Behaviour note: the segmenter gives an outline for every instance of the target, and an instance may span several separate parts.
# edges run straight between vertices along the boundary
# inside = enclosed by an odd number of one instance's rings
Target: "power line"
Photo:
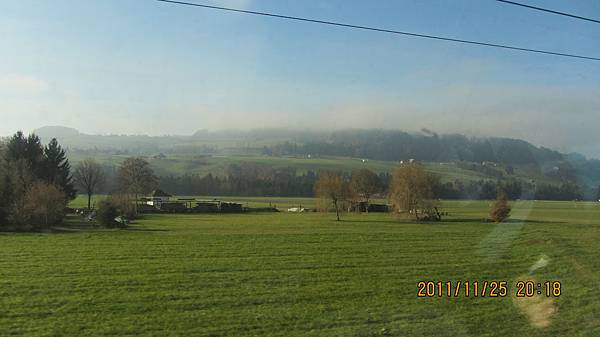
[[[550,13],[569,17],[596,23],[600,23],[600,20],[592,19],[579,16],[567,13],[543,8],[516,2],[504,0],[496,0],[496,1],[512,5],[519,6],[531,9]]]
[[[170,0],[155,0],[157,1],[172,4],[198,7],[224,11],[285,19],[313,23],[343,27],[364,30],[387,33],[422,38],[474,45],[513,50],[525,52],[537,53],[558,56],[599,61],[599,57],[586,56],[582,55],[564,53],[535,49],[491,43],[438,36],[416,33],[393,30],[364,26],[328,21],[299,17],[263,12],[253,11],[224,7]]]

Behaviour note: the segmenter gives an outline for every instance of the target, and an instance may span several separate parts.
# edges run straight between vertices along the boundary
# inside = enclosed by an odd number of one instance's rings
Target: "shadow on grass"
[[[356,219],[343,219],[339,222],[369,223],[399,224],[433,224],[431,225],[440,224],[465,223],[495,224],[496,224],[488,219],[482,218],[445,218],[441,221],[438,222],[434,221],[418,221],[414,219],[402,218],[391,218],[389,219],[374,219],[370,220],[366,219],[354,220]],[[526,219],[509,219],[502,223],[509,224],[539,224],[560,223],[562,222],[552,221],[532,220]]]
[[[495,222],[485,218],[454,218],[450,219],[443,219],[442,222],[451,223],[484,223],[495,224]],[[526,223],[524,224],[530,223],[534,224],[535,223],[557,223],[553,221],[531,220],[529,219],[508,219],[501,223],[508,223],[506,224],[517,223]]]
[[[86,226],[76,225],[63,225],[55,227],[45,231],[37,231],[32,233],[48,233],[61,234],[93,232],[122,231],[123,232],[167,232],[171,231],[166,229],[146,228],[135,227],[115,228],[107,228],[100,226],[90,224]]]
[[[374,219],[370,220],[366,219],[362,219],[358,220],[354,219],[346,219],[342,218],[339,222],[339,223],[368,223],[391,224],[409,224],[422,223],[418,222],[413,219],[392,218],[386,219]],[[334,218],[333,222],[338,222]],[[428,222],[421,222],[423,223],[427,223]]]
[[[68,215],[63,224],[53,227],[50,229],[36,232],[45,233],[55,233],[66,234],[71,233],[94,232],[117,231],[122,231],[126,232],[130,231],[137,232],[166,232],[171,231],[166,229],[149,228],[139,227],[134,223],[124,228],[106,228],[93,222],[89,222],[81,218]]]
[[[125,227],[127,228],[123,228],[120,230],[126,231],[145,232],[169,232],[172,230],[165,229],[147,228],[129,227]]]

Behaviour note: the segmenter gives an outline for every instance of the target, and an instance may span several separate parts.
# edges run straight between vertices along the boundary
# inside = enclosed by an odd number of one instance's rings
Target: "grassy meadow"
[[[62,228],[49,233],[0,233],[0,336],[532,336],[600,336],[600,204],[578,202],[515,202],[511,222],[498,225],[484,221],[488,208],[488,201],[457,201],[444,203],[444,210],[450,214],[443,223],[415,223],[386,214],[347,214],[337,223],[332,214],[311,213],[157,215],[146,216],[125,230],[108,230],[96,228],[72,216]],[[514,294],[516,280],[523,277],[537,281],[558,280],[562,282],[561,297],[517,301],[511,296],[504,298],[417,298],[417,281],[509,280],[509,293]],[[248,198],[245,202],[261,205],[271,202],[281,207],[311,200]]]

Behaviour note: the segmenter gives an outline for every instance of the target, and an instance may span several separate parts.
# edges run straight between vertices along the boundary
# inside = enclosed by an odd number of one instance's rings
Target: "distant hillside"
[[[75,137],[80,135],[79,131],[73,128],[66,127],[62,126],[45,126],[32,131],[37,135],[43,139],[60,138],[68,138]]]
[[[271,153],[276,154],[303,154],[341,156],[391,161],[407,160],[412,159],[429,162],[445,162],[456,161],[479,162],[490,162],[519,165],[530,164],[540,164],[565,160],[565,156],[556,151],[541,147],[537,147],[525,141],[505,138],[471,138],[461,135],[415,134],[399,131],[377,130],[350,130],[333,132],[324,140],[289,141],[270,147]]]
[[[521,178],[529,177],[533,180],[545,179],[558,182],[567,181],[589,186],[598,186],[600,182],[600,161],[588,159],[580,154],[565,154],[547,148],[535,146],[523,140],[504,138],[477,138],[456,134],[440,135],[425,129],[422,133],[410,133],[397,130],[349,130],[329,132],[305,130],[268,129],[244,131],[232,130],[213,132],[202,130],[190,136],[103,135],[90,135],[81,133],[74,129],[54,126],[41,128],[35,131],[46,141],[55,136],[68,151],[75,161],[88,156],[106,158],[107,163],[128,156],[154,156],[161,153],[178,160],[163,160],[159,171],[170,174],[175,173],[181,174],[204,171],[213,165],[193,165],[199,157],[203,163],[207,161],[206,156],[213,156],[210,162],[223,169],[223,161],[218,157],[227,157],[226,162],[242,162],[250,157],[257,158],[263,155],[266,166],[273,162],[266,158],[278,158],[277,165],[302,168],[297,158],[358,158],[387,162],[393,166],[395,162],[412,159],[430,163],[444,163],[457,162],[457,167],[479,175],[499,179],[511,175],[511,171],[516,171]],[[315,169],[315,161],[309,160],[306,164]]]
[[[511,171],[518,168],[528,176],[542,177],[559,182],[576,182],[581,185],[596,186],[600,183],[600,161],[577,154],[565,154],[543,147],[538,147],[522,140],[496,137],[484,138],[467,137],[459,134],[440,135],[426,130],[422,133],[409,133],[396,130],[344,130],[330,133],[325,137],[292,141],[288,141],[266,148],[264,152],[269,155],[326,156],[352,157],[383,161],[404,161],[412,159],[424,162],[439,163],[453,162],[474,163],[476,165],[466,165],[476,171],[495,176],[492,167],[497,165],[505,170]]]

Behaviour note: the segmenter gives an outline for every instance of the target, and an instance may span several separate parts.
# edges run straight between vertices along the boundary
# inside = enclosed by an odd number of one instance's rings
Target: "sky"
[[[38,0],[0,0],[0,136],[50,125],[68,126],[90,134],[113,134],[188,135],[200,129],[218,130],[280,127],[320,129],[379,128],[415,131],[425,128],[441,133],[462,133],[472,136],[499,136],[520,138],[565,152],[575,151],[600,159],[600,62],[504,50],[239,14],[145,0]],[[600,57],[600,24],[544,13],[489,0],[422,1],[418,0],[329,0],[189,0],[198,3],[291,15],[406,31]],[[595,0],[521,0],[529,4],[600,19],[600,2]]]

